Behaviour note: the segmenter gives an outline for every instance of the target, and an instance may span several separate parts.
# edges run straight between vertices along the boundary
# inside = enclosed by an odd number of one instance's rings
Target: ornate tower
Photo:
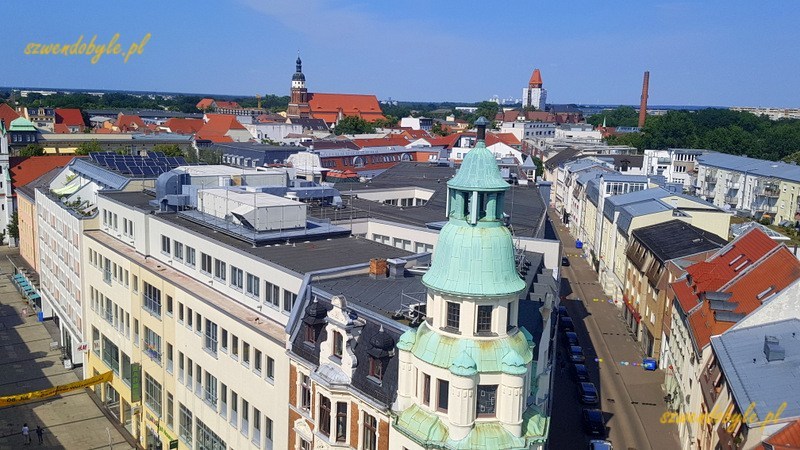
[[[478,138],[475,148],[468,153],[455,177],[448,182],[447,214],[448,222],[441,230],[430,269],[422,279],[427,288],[427,319],[417,328],[403,333],[397,346],[399,353],[398,398],[393,408],[397,416],[391,448],[480,448],[517,449],[530,448],[527,436],[526,401],[531,390],[533,344],[531,335],[517,324],[519,298],[527,285],[517,274],[512,237],[503,222],[504,197],[510,187],[500,174],[495,158],[485,145],[486,118],[479,118],[478,123]]]
[[[291,96],[287,111],[287,117],[309,117],[308,95],[305,83],[305,77],[302,71],[302,62],[298,54],[296,62],[296,72],[293,74],[291,88]]]

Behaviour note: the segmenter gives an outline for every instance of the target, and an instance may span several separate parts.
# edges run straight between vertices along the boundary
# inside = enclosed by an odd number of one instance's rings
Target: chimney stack
[[[406,260],[399,258],[391,258],[386,261],[388,265],[388,278],[393,279],[405,278],[405,268]]]
[[[643,85],[641,99],[638,126],[641,129],[645,124],[646,115],[647,111],[647,104],[649,88],[649,71],[645,71],[644,74]]]
[[[387,263],[386,259],[378,258],[374,258],[370,260],[369,275],[372,278],[386,278],[388,269]]]
[[[490,123],[485,117],[481,116],[474,123],[477,129],[477,141],[481,140],[485,141],[486,133],[486,128]]]

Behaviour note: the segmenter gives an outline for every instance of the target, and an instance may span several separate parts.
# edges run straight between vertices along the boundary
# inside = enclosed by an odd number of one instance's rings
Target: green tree
[[[37,144],[29,144],[19,151],[19,156],[25,157],[36,156],[40,156],[44,155],[44,151],[43,147]]]
[[[11,216],[10,221],[7,227],[9,236],[15,240],[19,238],[19,221],[18,212],[14,211]]]
[[[86,142],[81,143],[76,149],[75,154],[78,155],[87,155],[93,152],[101,152],[103,151],[102,147],[97,140],[93,139],[93,140]]]
[[[533,163],[536,165],[536,177],[542,177],[544,172],[543,163],[541,159],[532,156],[531,158]]]
[[[471,116],[468,120],[471,127],[477,119],[482,116],[489,120],[491,122],[493,122],[499,110],[499,106],[497,103],[490,101],[482,101],[477,106],[477,110]]]
[[[334,132],[336,135],[349,134],[367,134],[375,132],[375,126],[364,119],[357,116],[346,116],[337,123],[334,128]]]
[[[431,129],[431,133],[435,135],[442,136],[446,136],[450,134],[445,130],[443,128],[439,122],[435,122],[437,123],[434,123]]]
[[[634,127],[638,126],[638,113],[633,107],[627,106],[621,106],[615,109],[603,111],[600,113],[592,115],[585,121],[595,126],[601,126],[605,120],[606,126],[611,127],[616,127],[620,126],[627,127]]]
[[[157,144],[153,146],[153,151],[162,152],[167,156],[176,157],[185,156],[184,152],[179,145],[175,144]]]

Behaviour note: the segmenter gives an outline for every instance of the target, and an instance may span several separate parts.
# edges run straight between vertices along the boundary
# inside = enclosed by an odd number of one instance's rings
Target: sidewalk
[[[38,322],[36,315],[22,315],[23,307],[30,313],[30,309],[15,288],[10,278],[12,266],[5,255],[16,250],[5,247],[0,250],[0,397],[37,390],[80,380],[75,372],[64,368],[59,349],[51,350],[50,344],[55,340],[43,323]],[[114,423],[110,422],[85,390],[77,390],[56,397],[9,407],[0,408],[0,449],[23,449],[22,426],[27,423],[31,431],[32,447],[52,449],[79,449],[83,450],[113,448],[119,450],[133,448],[118,431]],[[35,431],[37,425],[44,429],[43,445],[38,444]]]

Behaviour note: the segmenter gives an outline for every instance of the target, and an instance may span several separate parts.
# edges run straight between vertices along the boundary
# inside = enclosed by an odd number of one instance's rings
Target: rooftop
[[[800,383],[800,374],[797,369],[800,364],[800,339],[795,338],[800,332],[800,319],[796,316],[791,318],[756,326],[730,330],[720,336],[712,337],[711,344],[740,411],[745,411],[751,404],[755,405],[754,411],[758,419],[756,423],[747,424],[752,428],[764,420],[770,412],[778,411],[785,402],[786,408],[781,416],[783,420],[800,417],[800,392],[797,388]],[[777,338],[779,344],[785,351],[785,358],[778,360],[768,361],[765,354],[765,335]]]
[[[702,165],[714,167],[732,171],[765,177],[772,177],[794,182],[800,182],[800,166],[777,161],[770,161],[722,153],[707,153],[697,157],[697,161]]]
[[[725,245],[726,241],[707,231],[698,228],[679,220],[672,220],[667,222],[636,229],[632,232],[632,236],[649,250],[659,261],[663,262],[688,255],[702,252],[719,248]]]
[[[73,155],[67,156],[51,155],[53,156],[11,157],[9,163],[9,170],[11,174],[12,186],[16,189],[33,181],[55,168],[66,166],[74,157]]]

